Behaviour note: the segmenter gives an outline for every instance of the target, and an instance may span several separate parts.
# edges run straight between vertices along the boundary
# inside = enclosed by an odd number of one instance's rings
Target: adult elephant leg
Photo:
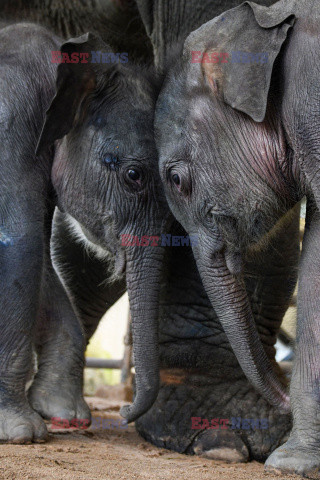
[[[26,194],[15,192],[13,187],[9,193],[4,185],[0,194],[0,324],[1,331],[0,342],[1,359],[0,364],[0,440],[16,443],[22,443],[45,440],[47,433],[46,427],[41,418],[28,404],[25,392],[26,381],[32,364],[32,344],[35,327],[35,320],[39,307],[43,260],[44,230],[43,206],[36,194],[32,194],[38,189],[37,180],[32,178],[30,184],[24,179],[23,190]],[[19,177],[16,171],[18,180],[15,184],[19,185]],[[39,191],[43,192],[42,184]]]
[[[287,442],[273,453],[266,462],[266,469],[272,471],[296,473],[311,478],[320,478],[320,394],[319,390],[320,374],[320,358],[319,354],[320,332],[320,299],[319,295],[320,273],[320,213],[316,206],[309,203],[300,269],[298,299],[298,317],[296,353],[290,391],[293,415],[293,429]]]
[[[153,408],[136,423],[139,432],[146,438],[157,445],[182,452],[201,454],[213,458],[233,461],[262,460],[288,436],[291,426],[290,416],[281,413],[257,393],[244,375],[218,320],[203,289],[191,252],[185,247],[171,248],[167,266],[166,289],[161,292],[160,332],[161,385],[158,398]],[[254,316],[266,353],[274,361],[274,345],[277,333],[295,285],[297,271],[299,236],[299,211],[298,206],[283,222],[277,234],[261,254],[247,260],[246,268],[246,284]],[[216,429],[206,430],[199,429],[199,418],[229,420],[229,428],[223,428],[223,421]]]

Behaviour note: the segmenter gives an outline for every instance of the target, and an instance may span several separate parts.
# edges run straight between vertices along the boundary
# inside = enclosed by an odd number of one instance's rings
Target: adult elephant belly
[[[149,411],[136,422],[137,429],[144,438],[158,446],[175,450],[181,453],[205,455],[210,458],[236,462],[252,459],[262,461],[287,438],[291,427],[290,415],[284,414],[268,403],[252,386],[243,373],[203,288],[189,247],[171,247],[168,254],[166,277],[163,283],[161,302],[160,335],[161,370],[161,385],[157,401]],[[283,316],[289,304],[296,281],[299,246],[299,209],[296,208],[287,215],[276,235],[262,250],[246,263],[246,284],[259,333],[268,356],[275,364],[275,350],[274,346]],[[280,368],[275,365],[281,378]]]

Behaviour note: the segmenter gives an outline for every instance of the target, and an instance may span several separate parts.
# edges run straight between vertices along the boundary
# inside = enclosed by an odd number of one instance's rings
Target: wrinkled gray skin
[[[58,139],[63,139],[55,144],[55,157],[52,170],[52,182],[58,197],[58,206],[61,212],[68,214],[67,218],[73,229],[85,238],[91,249],[100,257],[111,257],[114,262],[112,282],[125,273],[132,320],[133,342],[137,390],[133,406],[124,407],[121,413],[129,421],[133,421],[150,407],[156,398],[158,387],[158,302],[163,248],[151,246],[120,248],[121,235],[129,234],[141,237],[147,235],[159,235],[168,228],[168,222],[172,221],[162,188],[157,167],[157,159],[152,127],[156,96],[156,85],[151,82],[152,74],[140,67],[90,63],[79,65],[62,64],[58,69],[57,93],[48,111],[45,125],[39,142],[38,153]],[[91,56],[92,51],[107,51],[107,46],[90,34],[87,39],[71,40],[62,47],[63,52],[87,52]],[[82,304],[79,308],[89,309],[89,305],[81,298]],[[59,247],[56,245],[56,258],[59,263]],[[119,289],[118,296],[123,293],[123,289]],[[122,132],[126,132],[125,140]]]
[[[189,248],[169,249],[166,265],[166,276],[162,284],[160,322],[160,358],[162,366],[170,370],[169,377],[164,376],[156,405],[139,421],[138,428],[141,433],[155,443],[181,451],[192,453],[210,452],[211,456],[233,459],[264,458],[281,440],[289,428],[288,416],[281,415],[257,394],[245,378],[203,289]],[[297,244],[287,240],[287,231],[297,240],[298,224],[297,215],[285,223],[274,243],[269,244],[264,258],[252,259],[247,264],[247,287],[259,326],[259,331],[269,356],[273,358],[276,335],[295,283],[295,268],[297,257]],[[77,288],[70,289],[73,303],[84,322],[88,335],[93,331],[108,305],[112,304],[124,288],[125,282],[120,280],[118,292],[116,282],[109,287],[100,284],[106,277],[104,266],[99,260],[83,256],[84,246],[73,243],[72,236],[66,235],[70,230],[63,213],[57,219],[54,235],[56,258],[67,270],[67,275],[62,275],[66,284],[69,277],[77,282],[69,281]],[[62,369],[60,351],[55,343],[49,363],[44,348],[41,364],[48,368],[35,382],[31,398],[33,406],[45,416],[62,416],[50,403],[52,397],[55,405],[60,402],[65,409],[64,416],[74,414],[73,405],[66,407],[66,403],[59,379],[65,375],[68,384],[78,384],[79,380]],[[211,419],[217,416],[224,418],[237,414],[243,417],[268,418],[270,423],[269,431],[239,432],[196,432],[190,429],[190,416],[199,414]],[[88,214],[87,203],[82,209],[72,212],[83,225],[88,221],[95,233],[96,226],[91,224],[96,216]],[[76,189],[68,189],[68,196],[64,199],[63,183],[56,174],[53,178],[57,190],[61,187],[61,208],[65,208],[70,190],[75,197]],[[118,112],[112,120],[117,119],[116,127],[121,131],[120,141],[124,143],[123,131],[129,131],[121,125],[123,121]],[[144,137],[152,124],[152,107],[143,124]],[[184,382],[171,380],[176,367],[183,372]],[[69,179],[70,167],[60,162],[65,179]],[[152,375],[152,369],[156,370],[156,363],[144,362]],[[75,199],[82,206],[83,197],[88,195],[88,190]],[[52,368],[56,361],[59,366],[58,374],[54,376]],[[137,151],[137,147],[132,147],[131,140],[125,151]],[[152,268],[155,278],[159,273],[154,262]],[[94,233],[95,243],[102,244],[98,234]],[[149,403],[156,391],[156,387],[150,396],[144,397]],[[62,347],[62,352],[69,351],[74,354],[75,350]],[[139,136],[135,139],[139,147],[143,143]],[[173,232],[184,234],[176,225]],[[156,189],[157,204],[161,196]],[[93,202],[94,213],[99,210]],[[62,393],[61,399],[54,395]],[[25,131],[28,122],[22,126]],[[142,106],[146,106],[145,96]],[[165,213],[157,208],[165,218]],[[147,342],[143,339],[143,348]],[[45,346],[50,348],[50,341]],[[195,392],[195,382],[198,386]]]
[[[152,45],[156,64],[159,69],[165,69],[167,64],[167,60],[175,49],[176,45],[180,45],[192,31],[221,13],[242,3],[240,0],[202,0],[199,2],[195,0],[135,0],[145,26],[145,29],[150,38]],[[275,0],[260,0],[255,3],[269,6],[273,4]]]
[[[97,34],[117,52],[128,52],[130,57],[152,63],[152,48],[134,1],[129,0],[13,0],[0,0],[0,26],[23,21],[27,21],[39,24],[49,29],[58,35],[66,39],[81,35],[89,31]]]
[[[161,287],[159,325],[161,377],[160,391],[156,403],[136,424],[139,432],[146,438],[157,445],[182,452],[203,454],[213,458],[241,461],[252,459],[262,460],[283,441],[290,429],[289,415],[283,415],[259,394],[246,379],[204,290],[190,248],[184,247],[167,249],[169,257],[165,259],[165,276]],[[265,247],[265,251],[247,258],[245,281],[260,336],[270,359],[274,362],[274,345],[283,315],[287,308],[296,281],[299,243],[299,208],[285,221],[273,239]],[[201,8],[191,0],[159,1],[138,0],[138,5],[153,43],[157,64],[164,72],[167,67],[163,60],[168,52],[172,55],[176,50],[176,42],[187,37],[190,31],[236,3],[227,1],[221,2],[202,2]],[[268,418],[269,429],[250,431],[246,430],[234,431],[213,430],[205,431],[191,430],[191,416],[200,416],[207,418],[230,418],[235,415],[244,418]],[[176,226],[174,231],[181,234],[181,228]]]
[[[48,286],[45,300],[50,306],[38,314],[41,319],[37,326],[36,348],[39,355],[38,371],[28,394],[31,406],[45,418],[56,416],[69,419],[75,418],[90,419],[90,413],[82,398],[83,342],[77,339],[84,333],[86,343],[94,331],[102,315],[126,290],[126,281],[123,275],[114,275],[114,262],[116,254],[115,234],[109,239],[110,259],[102,261],[95,258],[92,254],[87,255],[87,248],[74,239],[79,236],[70,225],[70,217],[57,212],[52,240],[54,257],[59,257],[54,268],[59,271],[64,284],[69,287],[71,278],[73,282],[70,289],[71,301],[76,312],[81,319],[82,327],[75,332],[77,321],[70,321],[70,333],[74,338],[71,349],[68,331],[68,309],[63,317],[64,308],[54,308],[55,305],[66,303],[65,294],[59,282],[59,290],[49,286],[57,284],[56,275],[50,266],[45,276]],[[22,19],[37,22],[46,26],[56,33],[65,37],[77,35],[89,29],[100,33],[102,37],[110,42],[115,52],[124,51],[129,54],[129,61],[140,59],[151,62],[151,44],[145,33],[143,24],[133,1],[90,0],[83,2],[72,2],[49,0],[44,2],[19,0],[11,1],[3,0],[0,5],[0,24],[8,25]],[[123,82],[123,88],[127,88],[121,77],[134,76],[131,85],[132,98],[136,95],[138,99],[146,95],[148,101],[144,101],[143,114],[139,109],[139,101],[130,107],[139,112],[142,120],[137,122],[136,129],[145,128],[144,122],[152,126],[155,86],[150,84],[147,73],[139,75],[128,69],[117,76],[117,82]],[[141,138],[128,137],[127,147],[142,144]],[[111,51],[109,44],[99,43],[92,45],[93,50],[99,48],[107,52]],[[117,114],[118,122],[114,129],[127,130],[122,117]],[[144,135],[145,147],[150,156],[154,155],[154,144],[151,149],[148,142],[148,135]],[[147,375],[145,381],[150,394],[145,396],[145,400],[155,395],[156,388],[150,388]],[[124,255],[119,255],[116,267],[119,271],[124,268]],[[70,258],[62,272],[58,264],[63,262],[67,255]],[[106,81],[116,73],[112,67],[106,74]],[[126,103],[118,88],[118,93],[121,97],[121,109]],[[143,154],[143,149],[132,148],[136,153]],[[116,89],[116,85],[111,81],[109,90]],[[71,356],[61,355],[62,351],[69,351]],[[43,115],[43,108],[38,108],[38,116]],[[84,224],[89,215],[83,211]],[[104,74],[101,68],[97,73],[100,77]],[[73,99],[74,85],[72,89],[69,99]],[[149,229],[141,228],[141,236]],[[76,372],[73,364],[80,364]],[[58,327],[64,321],[63,331]],[[134,222],[134,209],[130,213]],[[92,289],[87,288],[91,281],[93,284]],[[91,209],[95,207],[93,198]],[[90,222],[94,215],[90,212]],[[105,250],[101,256],[106,257]],[[76,197],[73,201],[79,203]],[[56,300],[61,295],[61,301]],[[91,304],[87,301],[89,296]]]
[[[317,164],[319,155],[319,33],[320,10],[316,1],[282,1],[267,9],[248,2],[223,14],[192,33],[185,42],[183,54],[172,70],[159,99],[156,115],[156,132],[160,158],[160,170],[169,204],[174,214],[188,232],[199,235],[199,244],[193,250],[202,281],[239,360],[248,377],[265,396],[271,399],[275,394],[273,380],[269,382],[262,345],[258,343],[254,323],[254,311],[244,288],[244,261],[254,252],[258,256],[261,248],[265,248],[294,205],[306,194],[307,200],[307,219],[299,277],[297,347],[290,392],[294,424],[288,441],[271,455],[266,464],[269,470],[298,473],[313,478],[318,478],[320,468],[319,335],[319,250],[317,238],[319,231],[320,184]],[[220,64],[191,64],[191,51],[212,52],[248,51],[269,53],[268,62],[260,65],[232,63]]]
[[[38,365],[45,373],[47,364],[54,362],[56,374],[50,378],[50,387],[57,397],[64,395],[64,380],[68,386],[69,378],[78,378],[69,389],[70,397],[61,402],[74,410],[74,416],[89,418],[90,413],[82,397],[83,354],[85,343],[81,328],[62,286],[51,265],[49,244],[51,231],[51,220],[55,204],[50,179],[51,161],[49,157],[43,157],[36,161],[34,153],[43,120],[44,112],[54,92],[55,67],[45,53],[58,45],[58,39],[37,27],[18,26],[0,30],[0,73],[1,151],[0,158],[1,180],[0,207],[0,266],[1,336],[0,439],[21,443],[32,440],[41,442],[46,436],[46,428],[39,415],[32,410],[26,400],[25,386],[31,364],[33,339],[43,356]],[[80,351],[82,355],[72,356],[65,354],[71,351]],[[51,412],[59,415],[64,413],[57,404],[57,409]],[[50,331],[46,332],[46,324],[50,318]],[[43,326],[37,330],[36,324]],[[23,46],[28,43],[28,50]]]
[[[298,232],[297,211],[283,224],[276,239],[278,248],[286,251],[286,256],[280,259],[278,254],[273,254],[274,245],[271,241],[265,253],[272,267],[266,267],[261,255],[258,264],[254,266],[254,260],[248,261],[248,277],[254,276],[257,283],[247,280],[248,290],[252,289],[252,301],[259,305],[263,295],[265,304],[263,308],[258,307],[262,319],[264,310],[266,317],[270,318],[268,302],[274,302],[277,297],[278,306],[272,314],[275,320],[270,331],[264,341],[272,346],[266,347],[271,358],[274,356],[273,344],[275,340],[279,323],[286,308],[295,282],[295,274],[294,269],[297,259]],[[111,289],[107,289],[101,285],[104,274],[97,261],[91,262],[83,255],[83,249],[80,245],[76,246],[70,240],[70,229],[62,216],[57,217],[54,239],[56,264],[58,262],[60,273],[72,294],[77,311],[87,327],[88,336],[93,332],[104,311],[105,301],[109,306],[113,299],[117,299]],[[178,271],[183,269],[184,273],[179,275],[175,279],[175,272],[168,265],[167,272],[167,282],[173,291],[181,290],[180,295],[172,296],[164,290],[161,297],[162,311],[161,318],[173,319],[180,315],[179,311],[182,309],[182,319],[195,314],[191,306],[187,314],[184,305],[184,297],[189,299],[193,296],[195,305],[203,295],[202,286],[198,287],[198,293],[193,289],[192,295],[185,296],[191,276],[194,282],[199,283],[199,277],[186,247],[182,256],[183,265],[175,264]],[[288,420],[286,416],[282,416],[282,420],[270,428],[271,434],[270,438],[261,440],[261,434],[250,435],[249,450],[236,435],[232,434],[227,440],[228,448],[235,450],[235,459],[239,454],[241,459],[247,459],[250,454],[255,458],[263,458],[270,449],[279,443],[280,439],[288,428]],[[171,448],[177,448],[178,444],[188,451],[199,451],[199,443],[194,443],[194,433],[189,429],[190,405],[186,405],[184,420],[188,425],[188,432],[175,431],[176,423],[172,422],[171,435],[165,445]],[[164,433],[159,430],[153,439],[147,429],[150,425],[150,418],[153,425],[159,423],[159,416],[153,422],[157,405],[140,425],[139,430],[147,437],[159,444]],[[174,342],[170,366],[185,363],[181,359],[188,358],[187,353],[190,347],[186,347],[186,352],[180,352]],[[286,282],[284,282],[284,273],[276,273],[279,280],[268,286],[268,281],[262,280],[263,275],[267,276],[270,268],[270,279],[274,275],[273,264],[283,263],[283,272],[285,272]],[[215,392],[211,387],[211,398],[219,395],[220,407],[226,410],[229,396],[221,398],[219,380],[216,384]],[[182,322],[176,336],[181,338],[185,335],[194,337],[194,329],[190,329],[187,322]],[[292,230],[292,235],[297,240],[289,246],[284,234],[288,229]],[[241,408],[243,415],[253,407],[247,397]],[[207,299],[207,315],[211,320],[215,318]],[[235,361],[234,370],[235,374],[230,376],[234,385],[234,378],[239,376],[238,366]],[[230,360],[230,351],[225,355],[217,349],[217,358],[226,357]],[[217,452],[225,440],[219,438],[215,445]],[[205,382],[204,391],[210,388],[210,382],[216,382],[216,378]],[[204,442],[204,449],[213,449],[210,443]],[[165,414],[160,421],[167,425],[167,415]],[[162,355],[163,365],[169,361],[165,359],[167,353]],[[252,390],[249,385],[249,397],[255,398],[252,394]],[[213,330],[217,329],[216,322],[212,321]],[[213,340],[214,347],[219,347],[217,340]],[[262,406],[258,412],[261,416],[264,410]],[[166,337],[169,329],[165,324]],[[203,348],[203,355],[207,355],[205,348]],[[82,207],[77,216],[86,208]],[[164,350],[168,351],[168,341]],[[209,332],[203,332],[207,338]],[[199,326],[199,333],[204,327]],[[165,306],[170,304],[169,311]],[[173,439],[175,435],[179,435],[177,439]],[[189,356],[194,354],[189,350]],[[240,383],[245,383],[242,377]],[[272,411],[269,406],[265,409]],[[88,282],[91,287],[88,291]],[[185,277],[183,282],[180,277]],[[97,292],[95,297],[92,292]],[[265,331],[265,325],[261,328]],[[270,416],[276,416],[276,412]],[[186,254],[188,261],[184,258]],[[233,414],[232,410],[229,416]],[[264,318],[261,323],[265,322]]]
[[[2,335],[1,350],[0,439],[15,442],[42,441],[46,436],[45,425],[35,410],[45,417],[90,418],[90,413],[82,397],[83,362],[86,339],[68,298],[51,264],[49,250],[52,219],[55,205],[62,211],[57,220],[58,228],[69,228],[61,219],[66,216],[93,250],[114,260],[104,265],[110,269],[113,283],[102,300],[112,303],[121,295],[127,285],[132,315],[134,350],[137,381],[137,392],[134,404],[123,411],[125,417],[132,420],[149,408],[156,397],[158,389],[158,336],[157,332],[159,276],[150,272],[160,272],[163,252],[161,247],[120,247],[121,234],[156,235],[166,230],[168,211],[159,176],[152,128],[155,100],[154,87],[147,72],[140,68],[118,64],[60,64],[55,88],[56,65],[51,63],[51,50],[90,52],[95,50],[110,51],[110,47],[93,35],[87,35],[61,45],[62,41],[44,29],[30,24],[20,24],[1,29],[1,83],[1,160],[0,285]],[[30,409],[24,391],[31,360],[33,341],[38,349],[39,369],[29,393]],[[96,268],[85,276],[87,288],[92,277],[100,282],[107,279],[107,273],[102,277],[102,263],[87,260],[88,268]],[[38,146],[38,159],[35,153],[45,113],[56,90],[56,94],[49,109]],[[100,289],[91,296],[94,305]],[[90,333],[91,326],[84,321],[84,327]],[[102,306],[97,303],[95,314]],[[77,299],[72,300],[77,311]],[[88,287],[85,295],[91,295]]]

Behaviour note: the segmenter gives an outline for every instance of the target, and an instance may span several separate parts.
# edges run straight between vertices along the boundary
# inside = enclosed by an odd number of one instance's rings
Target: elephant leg
[[[113,280],[109,262],[106,260],[101,260],[92,254],[81,241],[77,239],[66,215],[56,209],[54,220],[52,239],[52,255],[54,265],[67,290],[72,303],[82,323],[86,337],[87,343],[95,331],[101,319],[106,312],[126,291],[126,283],[125,278],[122,278]]]
[[[298,299],[298,316],[296,353],[290,391],[293,415],[293,429],[287,442],[273,453],[266,462],[266,469],[272,471],[296,473],[309,478],[320,478],[320,357],[319,353],[320,333],[320,298],[319,294],[320,274],[320,249],[319,245],[320,231],[320,213],[316,207],[311,213],[309,205],[300,269]]]
[[[42,293],[42,298],[36,344],[39,357],[38,370],[33,383],[29,390],[29,398],[33,408],[45,418],[57,417],[70,420],[74,418],[90,421],[90,411],[83,399],[83,381],[84,353],[86,345],[96,329],[100,320],[107,310],[118,300],[125,290],[125,283],[122,279],[108,285],[108,266],[88,253],[82,244],[75,239],[74,234],[64,214],[57,210],[54,219],[51,240],[51,249],[55,270],[49,259],[47,263],[46,280]]]
[[[41,295],[41,300],[37,324],[35,344],[38,360],[38,369],[32,384],[28,392],[29,403],[43,418],[48,419],[55,417],[70,420],[75,418],[84,420],[89,425],[91,417],[89,408],[83,398],[83,379],[84,355],[86,343],[83,328],[58,277],[51,264],[50,256],[48,255]]]
[[[281,413],[267,402],[252,386],[244,375],[202,286],[191,252],[186,247],[170,248],[167,266],[166,288],[162,290],[160,324],[161,384],[157,401],[149,411],[136,422],[137,429],[143,437],[159,446],[186,453],[203,455],[210,458],[231,461],[263,460],[288,437],[291,426],[290,415]],[[273,359],[275,352],[274,345],[283,315],[289,304],[296,280],[299,254],[299,207],[290,212],[264,250],[247,261],[246,270],[248,291],[259,332],[268,356]],[[211,428],[211,420],[215,420],[215,426]]]
[[[32,344],[35,328],[35,321],[39,307],[43,262],[44,230],[43,207],[36,193],[36,181],[29,184],[25,181],[22,190],[28,193],[23,197],[23,192],[15,193],[14,188],[7,195],[5,186],[1,191],[0,224],[0,324],[1,331],[0,342],[1,361],[0,366],[0,440],[16,443],[23,443],[44,441],[47,435],[46,427],[42,419],[28,404],[25,392],[26,383],[32,363]]]
[[[42,293],[42,299],[36,341],[38,356],[38,370],[33,383],[29,390],[30,405],[45,418],[57,417],[70,420],[75,418],[90,421],[90,411],[83,399],[83,381],[84,353],[86,345],[96,329],[100,320],[107,310],[118,300],[125,290],[125,283],[122,279],[108,284],[108,266],[88,253],[82,244],[75,240],[74,233],[67,220],[65,215],[57,210],[54,219],[51,241],[52,245],[51,249],[56,272],[49,257],[47,263],[46,280]]]
[[[255,318],[256,324],[266,352],[270,359],[274,361],[274,366],[280,371],[275,362],[275,345],[283,318],[289,306],[297,283],[300,252],[300,202],[280,221],[276,228],[275,234],[269,237],[268,242],[261,247],[259,252],[253,252],[248,256],[245,269],[246,279],[246,286]]]

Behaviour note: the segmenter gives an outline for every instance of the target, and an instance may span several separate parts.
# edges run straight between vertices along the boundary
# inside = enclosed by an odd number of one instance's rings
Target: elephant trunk
[[[158,335],[158,322],[160,279],[163,259],[163,248],[158,246],[133,246],[127,248],[127,287],[129,298],[132,321],[133,346],[136,387],[136,393],[133,404],[125,406],[121,409],[120,413],[128,422],[132,422],[149,410],[156,399],[159,387],[159,358]]]
[[[195,247],[194,252],[201,277],[208,296],[217,314],[239,363],[248,379],[269,403],[280,408],[286,412],[290,411],[290,401],[284,387],[274,371],[270,360],[266,354],[256,328],[255,323],[244,282],[231,274],[228,268],[224,255],[220,252],[212,255],[203,246],[199,249]]]

